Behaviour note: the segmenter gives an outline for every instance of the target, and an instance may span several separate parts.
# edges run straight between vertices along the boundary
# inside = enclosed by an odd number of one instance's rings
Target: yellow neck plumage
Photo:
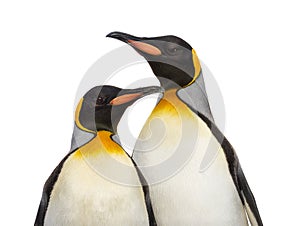
[[[125,151],[120,146],[119,144],[112,140],[112,133],[108,131],[101,131],[97,132],[97,136],[90,141],[90,142],[79,148],[76,152],[76,156],[81,158],[82,156],[89,157],[96,156],[102,153],[111,154],[122,155],[126,155]]]

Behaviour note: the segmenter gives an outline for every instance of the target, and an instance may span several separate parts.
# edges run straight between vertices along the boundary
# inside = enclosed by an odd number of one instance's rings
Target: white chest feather
[[[108,180],[97,173],[93,167],[88,163],[87,158],[84,158],[80,152],[75,152],[66,160],[58,179],[54,186],[50,199],[45,219],[45,226],[61,225],[84,226],[106,225],[110,226],[127,225],[148,225],[148,218],[142,188],[129,186],[115,183]],[[137,174],[135,174],[133,179],[138,180]],[[124,160],[129,164],[130,160]],[[125,154],[123,158],[128,157]]]
[[[157,107],[163,110],[155,110],[149,119],[142,131],[140,135],[140,139],[137,145],[137,151],[135,151],[133,157],[139,167],[150,184],[150,195],[155,215],[158,225],[187,225],[191,226],[195,225],[214,226],[244,226],[248,225],[244,209],[239,197],[228,169],[228,165],[224,154],[222,148],[214,137],[205,123],[192,112],[176,100],[171,98],[166,101],[161,102],[162,106]],[[214,153],[215,158],[211,165],[204,171],[200,171],[200,165],[204,156],[207,151]],[[143,153],[144,147],[148,150]],[[174,157],[176,154],[179,158]]]

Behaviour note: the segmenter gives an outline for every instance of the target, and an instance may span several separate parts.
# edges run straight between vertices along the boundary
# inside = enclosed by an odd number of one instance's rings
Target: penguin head
[[[162,88],[154,86],[134,89],[121,89],[117,87],[105,85],[106,86],[97,86],[88,91],[79,102],[76,109],[75,116],[75,122],[78,128],[87,132],[94,133],[101,130],[106,130],[115,133],[118,124],[120,120],[126,109],[136,101],[144,96],[156,93],[162,93]]]
[[[181,87],[185,87],[191,85],[196,79],[200,74],[201,68],[199,59],[195,51],[187,42],[180,38],[172,35],[149,38],[143,38],[130,35],[125,33],[119,32],[112,32],[107,35],[107,37],[115,38],[124,42],[130,45],[141,55],[146,59],[153,71],[153,72],[161,82],[164,80],[170,80]]]

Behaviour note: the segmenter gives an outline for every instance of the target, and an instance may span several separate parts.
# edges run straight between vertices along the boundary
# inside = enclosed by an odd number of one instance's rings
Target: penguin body
[[[94,134],[94,138],[89,142],[68,154],[55,169],[45,184],[42,198],[34,226],[73,225],[110,225],[114,226],[119,225],[155,225],[155,220],[152,213],[152,207],[149,199],[147,199],[147,187],[140,184],[143,179],[137,170],[132,160],[123,149],[122,147],[113,140],[114,131],[122,115],[128,106],[138,99],[146,95],[161,91],[156,87],[143,88],[132,90],[121,90],[115,87],[107,86],[93,88],[88,92],[78,105],[75,116],[76,125],[81,129],[88,131]],[[119,163],[122,166],[126,166],[126,171],[121,176],[128,184],[123,184],[110,178],[109,172],[119,171],[116,167]],[[112,106],[115,106],[115,117],[112,119]]]
[[[225,154],[220,145],[205,122],[186,106],[185,107],[181,101],[176,95],[176,90],[171,90],[166,92],[164,96],[151,115],[145,125],[139,137],[143,142],[137,144],[136,149],[140,150],[144,147],[151,147],[156,137],[152,137],[149,139],[151,131],[155,133],[157,137],[165,137],[165,139],[155,147],[155,149],[146,153],[140,152],[134,152],[133,159],[139,164],[143,166],[159,164],[162,161],[166,161],[171,158],[174,154],[183,156],[184,161],[181,162],[177,171],[164,180],[161,178],[157,178],[157,172],[147,168],[140,168],[147,181],[156,181],[150,187],[150,197],[153,204],[154,212],[158,225],[201,225],[212,226],[235,225],[247,225],[247,218],[240,198],[230,174]],[[205,172],[200,172],[200,163],[208,148],[220,149],[217,154],[213,162]],[[160,129],[160,123],[154,123],[155,118],[158,118],[164,122],[165,130]],[[174,125],[181,125],[185,127],[184,129],[174,129]],[[180,133],[188,131],[196,136]],[[192,154],[189,156],[185,156],[185,152]],[[186,151],[187,147],[191,151]]]
[[[191,86],[202,75],[200,62],[195,51],[187,42],[175,36],[166,36],[151,38],[141,38],[118,32],[112,32],[108,36],[125,42],[130,45],[147,60],[153,72],[160,82],[162,87],[166,90],[164,95],[158,103],[143,128],[133,153],[133,158],[149,183],[151,197],[155,217],[158,225],[204,225],[208,226],[235,225],[248,226],[247,216],[252,225],[263,225],[252,193],[244,175],[234,150],[228,141],[214,124],[208,102],[203,105],[206,109],[199,110],[179,97],[178,92],[184,88]],[[200,172],[200,165],[205,153],[215,153],[213,161],[208,164],[206,170]],[[198,102],[197,97],[191,102]]]
[[[101,225],[105,223],[105,225],[123,225],[124,221],[129,225],[148,225],[147,211],[142,187],[134,187],[121,185],[102,177],[93,167],[87,163],[96,161],[102,164],[102,167],[109,167],[105,163],[105,159],[111,156],[121,162],[134,168],[133,164],[121,147],[116,144],[110,139],[111,133],[106,132],[99,132],[95,138],[83,147],[78,149],[69,156],[64,162],[59,175],[51,193],[51,197],[45,217],[45,225]],[[140,180],[137,173],[133,176],[136,181]],[[106,148],[106,145],[113,146],[113,151]],[[102,144],[101,140],[105,140],[106,144]]]

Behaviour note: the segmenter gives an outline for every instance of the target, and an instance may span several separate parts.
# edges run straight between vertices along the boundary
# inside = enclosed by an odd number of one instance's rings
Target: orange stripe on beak
[[[129,43],[134,47],[141,51],[151,55],[157,55],[155,56],[161,55],[161,51],[156,47],[150,44],[138,41],[128,40]]]
[[[121,96],[119,96],[110,101],[110,104],[113,105],[119,105],[129,102],[138,98],[142,96],[144,94],[142,93],[134,93],[132,94],[125,94]]]

